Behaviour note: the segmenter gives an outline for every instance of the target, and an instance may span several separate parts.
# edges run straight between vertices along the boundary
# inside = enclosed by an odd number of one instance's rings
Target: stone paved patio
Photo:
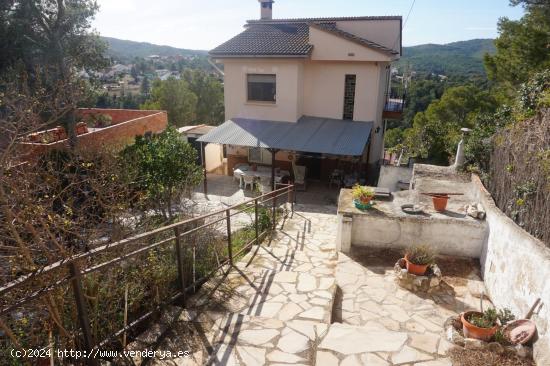
[[[335,252],[336,223],[335,206],[298,204],[294,216],[281,223],[273,237],[251,251],[228,273],[220,273],[204,285],[197,295],[187,301],[186,310],[172,308],[179,313],[170,321],[156,325],[129,348],[136,349],[151,347],[165,351],[191,350],[192,357],[150,361],[151,365],[314,365],[413,365],[436,366],[452,365],[444,354],[450,346],[443,333],[443,324],[447,317],[472,307],[478,307],[479,299],[472,294],[481,294],[483,286],[474,263],[441,258],[446,286],[442,291],[428,296],[420,296],[398,287],[394,279],[393,266],[400,253],[377,253],[356,247],[349,256]],[[163,334],[159,341],[153,336]]]
[[[401,288],[396,284],[393,266],[396,258],[400,256],[398,252],[373,252],[366,248],[355,248],[349,257],[340,252],[336,274],[337,283],[341,292],[335,310],[334,320],[343,322],[332,324],[327,335],[323,338],[318,348],[317,364],[350,365],[452,365],[445,355],[451,344],[447,342],[443,327],[445,320],[450,316],[471,308],[479,308],[479,298],[472,294],[481,295],[484,288],[474,261],[464,259],[440,258],[438,262],[447,272],[443,279],[445,287],[442,291],[429,295],[415,294]],[[485,299],[485,307],[491,303]]]

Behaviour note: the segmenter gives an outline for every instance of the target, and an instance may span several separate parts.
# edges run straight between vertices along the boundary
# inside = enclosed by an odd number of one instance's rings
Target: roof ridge
[[[330,17],[321,17],[299,18],[292,18],[270,19],[263,19],[265,20],[257,19],[247,20],[247,24],[265,23],[263,24],[282,23],[302,23],[312,21],[344,21],[349,20],[353,21],[368,20],[402,20],[402,16],[398,15],[389,15],[385,16],[364,16]]]

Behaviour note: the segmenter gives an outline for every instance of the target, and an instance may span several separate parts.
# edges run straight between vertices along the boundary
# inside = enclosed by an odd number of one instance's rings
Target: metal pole
[[[207,179],[207,175],[205,157],[205,147],[203,142],[201,142],[201,159],[204,177],[203,178],[203,192],[206,196],[208,194]]]
[[[70,274],[72,278],[71,280],[73,292],[75,299],[80,326],[82,331],[85,350],[89,355],[94,345],[94,341],[91,332],[88,313],[82,289],[81,280],[81,275],[79,270],[73,261],[69,265]],[[94,358],[88,358],[86,362],[91,366],[97,366],[98,364]]]
[[[259,222],[258,203],[258,199],[255,199],[255,237],[256,245],[259,245]]]
[[[226,210],[227,226],[228,250],[229,262],[232,267],[233,265],[233,258],[232,249],[231,230],[231,222],[230,209]]]
[[[177,258],[178,273],[180,288],[183,294],[183,298],[185,302],[185,290],[186,286],[185,281],[184,264],[183,259],[183,249],[181,244],[179,227],[174,228],[175,238],[176,260]]]
[[[277,195],[274,195],[273,200],[272,217],[273,215],[273,230],[277,229],[276,228],[276,205]]]
[[[272,155],[271,170],[271,188],[273,192],[275,189],[275,163],[276,161],[275,156],[278,150],[276,149],[269,149]]]

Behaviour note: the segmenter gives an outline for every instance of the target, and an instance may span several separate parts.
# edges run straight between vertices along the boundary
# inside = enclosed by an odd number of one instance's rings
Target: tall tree
[[[521,5],[525,8],[525,14],[520,20],[514,21],[507,18],[501,18],[498,23],[499,37],[494,41],[497,51],[495,55],[486,55],[484,60],[489,77],[499,83],[508,90],[508,95],[522,83],[526,82],[533,73],[550,68],[550,0],[511,0],[510,5],[515,6]]]
[[[188,82],[190,90],[197,96],[196,121],[198,123],[203,123],[213,125],[220,125],[224,120],[224,110],[223,87],[222,83],[216,78],[201,70],[194,70],[186,69],[183,75],[184,79]]]
[[[436,163],[447,164],[451,156],[453,155],[460,137],[460,128],[465,127],[471,128],[475,126],[476,115],[494,112],[497,104],[494,98],[487,92],[470,85],[448,88],[440,100],[433,101],[425,112],[418,113],[414,119],[412,128],[405,130],[404,137],[404,143],[410,155],[427,158]]]
[[[174,78],[170,78],[164,81],[156,80],[153,84],[150,99],[141,105],[141,109],[158,109],[167,110],[169,122],[173,125],[179,127],[192,124],[195,120],[196,116],[197,96],[190,90],[187,82],[183,79],[179,80]]]
[[[98,69],[106,64],[103,55],[105,46],[91,30],[91,20],[97,11],[98,7],[96,0],[9,0],[0,4],[0,18],[2,22],[2,37],[0,37],[0,48],[3,52],[0,59],[0,78],[10,80],[19,79],[20,85],[30,90],[46,87],[53,91],[60,89],[56,87],[61,81],[66,87],[75,89],[74,96],[78,95],[77,90],[84,86],[74,78],[74,71]],[[79,101],[70,99],[66,105],[68,113],[62,114],[72,142],[76,141],[74,130],[75,119],[73,111]]]
[[[0,19],[2,19],[2,30],[6,36],[0,37],[0,49],[9,51],[2,54],[0,66],[3,73],[23,64],[27,72],[33,73],[39,70],[48,72],[48,76],[55,78],[66,77],[72,68],[94,70],[102,67],[106,64],[103,55],[105,45],[96,34],[91,31],[91,21],[99,8],[95,0],[11,0],[3,3],[0,7]]]

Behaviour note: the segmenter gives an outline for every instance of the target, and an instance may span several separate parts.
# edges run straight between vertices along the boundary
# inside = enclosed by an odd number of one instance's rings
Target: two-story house
[[[261,20],[248,20],[244,31],[211,51],[210,56],[224,66],[225,110],[226,122],[200,138],[199,142],[224,144],[229,173],[234,165],[245,162],[288,168],[293,164],[306,166],[308,179],[326,179],[334,169],[361,172],[371,181],[376,178],[379,163],[383,156],[384,112],[390,73],[390,64],[401,56],[401,16],[375,16],[332,18],[272,19],[273,0],[259,0],[261,7]]]

